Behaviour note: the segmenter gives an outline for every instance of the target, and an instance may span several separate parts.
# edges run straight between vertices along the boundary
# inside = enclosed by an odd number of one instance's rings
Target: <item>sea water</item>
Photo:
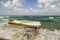
[[[4,24],[0,24],[4,26],[0,26],[0,36],[1,38],[4,38],[9,40],[60,40],[60,30],[57,29],[53,29],[54,30],[46,29],[46,28],[39,28],[39,29],[34,29],[34,28],[23,28],[17,25],[8,25],[7,22],[1,22],[4,23]],[[4,25],[5,24],[5,25]]]

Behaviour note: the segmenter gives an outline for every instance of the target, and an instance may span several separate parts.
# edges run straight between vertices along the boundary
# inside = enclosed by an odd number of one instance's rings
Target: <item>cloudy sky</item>
[[[0,0],[0,15],[60,15],[60,0]]]

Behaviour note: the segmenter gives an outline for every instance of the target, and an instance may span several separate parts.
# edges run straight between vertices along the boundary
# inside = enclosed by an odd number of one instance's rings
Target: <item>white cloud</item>
[[[18,0],[13,0],[12,3],[12,4],[16,4],[20,1]]]
[[[32,14],[30,15],[35,14],[33,15],[38,14],[38,15],[44,13],[48,13],[49,15],[49,12],[60,12],[59,9],[60,11],[60,5],[59,7],[60,3],[57,3],[57,0],[38,0],[38,4],[37,7],[39,8],[35,9],[31,8],[27,9],[24,9],[22,3],[22,2],[26,0],[11,0],[13,1],[8,1],[5,3],[1,3],[5,6],[4,7],[8,9],[8,13],[6,10],[6,13],[10,14],[14,13],[12,14],[21,15],[19,14],[23,15],[27,15]],[[55,3],[56,3],[56,4],[55,5]],[[12,10],[9,10],[10,9]]]
[[[42,4],[46,4],[44,5],[44,9],[38,9],[41,11],[46,12],[52,12],[50,11],[60,12],[59,9],[60,11],[60,6],[57,5],[59,4],[60,5],[59,1],[60,2],[59,0],[38,0],[38,6],[36,7],[40,8],[43,7]],[[44,10],[45,11],[43,11],[43,10]]]
[[[52,0],[38,0],[38,3],[46,3],[44,4],[54,1]]]
[[[57,5],[50,5],[50,6],[53,10],[56,6]]]
[[[13,0],[12,3],[12,5],[19,6],[19,7],[23,7],[22,2],[21,0]]]
[[[38,0],[38,6],[36,7],[41,8],[45,8],[42,10],[48,9],[49,11],[50,7],[50,3],[54,0]]]
[[[15,7],[23,8],[21,7],[23,7],[22,2],[21,0],[11,0],[13,1],[8,1],[5,3],[1,3],[3,4],[5,8],[10,8],[8,9],[12,8],[11,9]]]
[[[10,8],[11,6],[11,1],[6,2],[8,3],[3,4],[6,8]]]
[[[29,10],[34,10],[31,8],[29,8]]]
[[[18,14],[26,14],[37,13],[37,9],[35,10],[31,8],[27,9],[24,9],[22,3],[24,0],[20,1],[22,0],[14,0],[11,2],[12,1],[8,1],[4,4],[3,4],[6,9],[7,7],[8,11],[8,12],[13,13],[12,12],[15,14],[15,13]],[[11,9],[13,10],[8,10]],[[10,12],[10,11],[11,11],[11,12]]]

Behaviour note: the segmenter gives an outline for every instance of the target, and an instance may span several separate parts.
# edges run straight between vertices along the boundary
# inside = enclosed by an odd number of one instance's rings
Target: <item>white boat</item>
[[[34,21],[24,20],[12,20],[11,22],[11,20],[7,23],[11,24],[20,25],[26,27],[40,27],[41,25],[42,24],[38,21]]]

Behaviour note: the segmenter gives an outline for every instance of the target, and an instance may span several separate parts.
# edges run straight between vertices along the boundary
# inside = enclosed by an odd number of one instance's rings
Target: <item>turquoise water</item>
[[[40,21],[42,25],[41,24],[41,28],[47,28],[51,29],[55,28],[56,29],[60,29],[60,16],[0,16],[1,17],[3,18],[1,19],[10,19],[23,20],[31,20],[36,21]]]

